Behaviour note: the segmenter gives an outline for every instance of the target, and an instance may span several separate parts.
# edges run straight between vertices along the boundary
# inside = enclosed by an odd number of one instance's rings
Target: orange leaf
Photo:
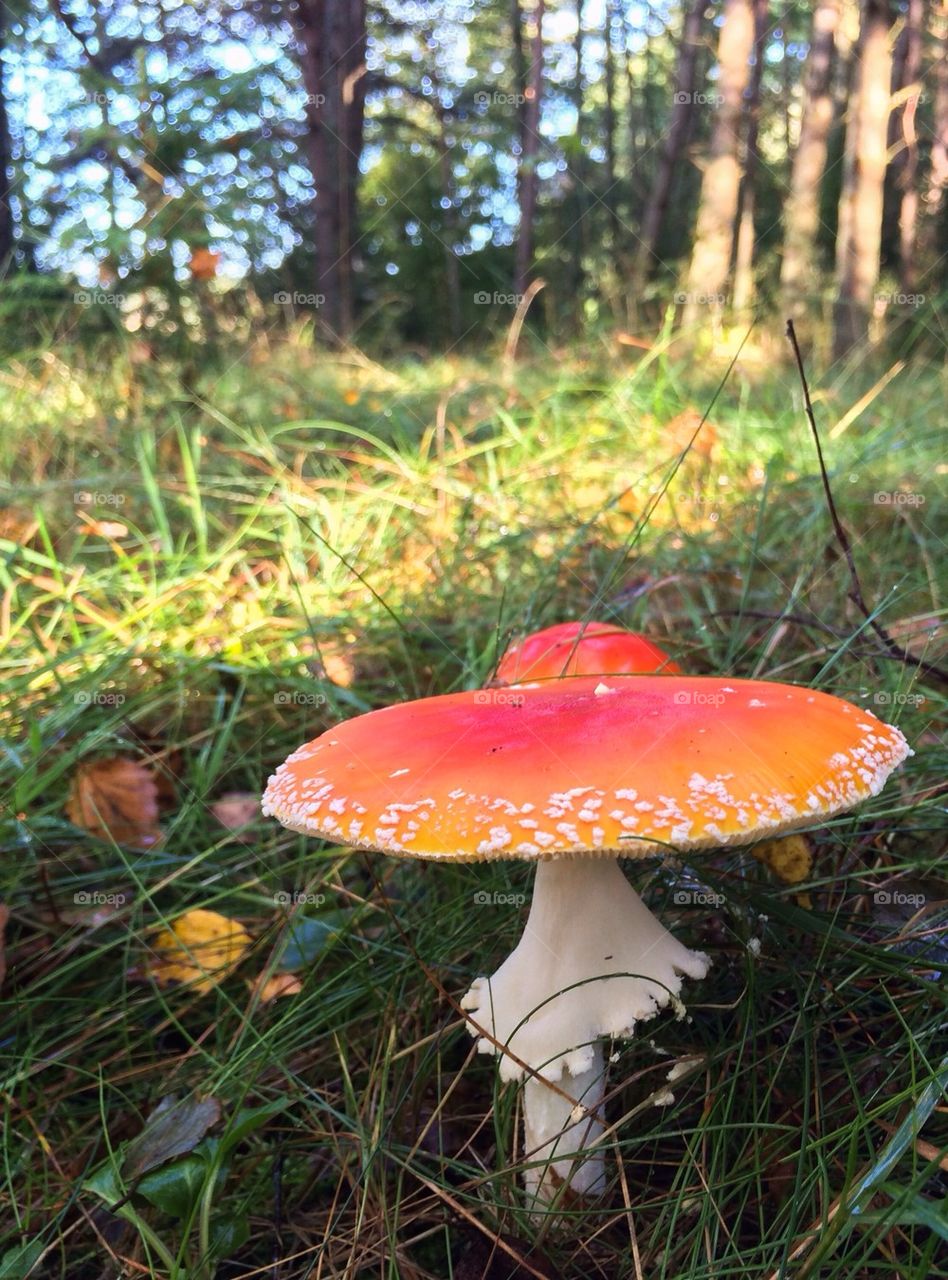
[[[299,994],[302,990],[302,982],[295,974],[284,972],[276,972],[267,977],[262,974],[255,980],[247,983],[250,992],[257,997],[259,1003],[266,1004],[282,997]]]
[[[75,775],[65,812],[70,821],[99,838],[142,847],[152,846],[161,839],[162,834],[158,826],[157,786],[150,772],[136,760],[117,757],[97,760],[81,765]]]
[[[205,281],[215,278],[220,260],[220,253],[204,248],[197,248],[192,253],[189,266],[192,277],[196,280]]]

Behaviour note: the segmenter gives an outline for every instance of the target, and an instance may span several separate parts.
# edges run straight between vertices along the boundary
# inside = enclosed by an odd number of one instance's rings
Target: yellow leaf
[[[145,971],[159,983],[188,983],[199,993],[206,993],[226,978],[241,961],[251,944],[251,937],[240,923],[216,912],[197,908],[181,915],[169,929],[162,930],[152,939],[151,952]]]
[[[805,836],[798,834],[792,834],[785,837],[764,841],[755,846],[752,851],[755,857],[772,871],[780,881],[786,884],[796,884],[809,879],[813,861],[812,852]]]

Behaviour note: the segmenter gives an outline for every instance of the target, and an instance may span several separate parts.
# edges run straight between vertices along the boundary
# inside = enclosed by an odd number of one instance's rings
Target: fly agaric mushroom
[[[500,1053],[502,1080],[524,1078],[526,1185],[537,1201],[550,1201],[562,1188],[591,1195],[604,1187],[604,1159],[596,1142],[603,1130],[604,1038],[631,1036],[636,1025],[676,999],[683,977],[703,978],[710,961],[676,941],[653,916],[623,875],[615,859],[748,843],[847,809],[880,790],[891,771],[911,752],[902,734],[864,710],[821,692],[761,680],[652,676],[581,677],[514,689],[472,691],[398,704],[345,721],[299,749],[269,779],[262,810],[293,830],[399,856],[461,861],[520,858],[538,863],[533,899],[522,940],[491,978],[479,977],[462,1001],[483,1052]]]
[[[615,674],[680,673],[680,669],[663,650],[645,637],[616,625],[595,621],[559,623],[529,635],[508,647],[499,664],[492,685],[506,685],[567,676]]]

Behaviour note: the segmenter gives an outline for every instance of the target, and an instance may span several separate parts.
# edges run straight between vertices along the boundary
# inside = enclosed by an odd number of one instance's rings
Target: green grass
[[[4,689],[0,898],[10,909],[0,1035],[4,1137],[0,1184],[0,1276],[351,1277],[681,1277],[930,1277],[948,1275],[945,984],[944,686],[882,652],[850,601],[794,379],[769,350],[746,347],[734,369],[653,353],[618,359],[606,348],[530,355],[510,378],[488,356],[393,364],[320,356],[300,333],[193,376],[110,349],[24,354],[0,382],[0,470],[10,483],[0,516],[0,667]],[[637,887],[686,942],[713,955],[709,978],[687,990],[688,1020],[662,1015],[618,1051],[610,1082],[610,1192],[566,1224],[532,1222],[519,1196],[517,1096],[473,1046],[449,1002],[515,945],[523,911],[473,902],[479,889],[529,892],[529,867],[409,864],[306,841],[263,819],[235,838],[209,807],[227,792],[257,792],[285,754],[338,719],[399,699],[481,685],[511,633],[588,612],[646,631],[689,669],[809,683],[867,706],[902,727],[917,753],[877,799],[812,831],[816,857],[807,906],[744,851],[628,868]],[[836,439],[829,429],[884,371],[839,370],[827,384],[811,369],[834,491],[877,617],[930,661],[939,661],[936,625],[912,639],[911,618],[946,615],[942,373],[918,365],[895,378]],[[224,1117],[199,1149],[194,1185],[171,1213],[134,1192],[114,1213],[88,1179],[121,1198],[120,1153],[163,1096],[213,1095]],[[64,808],[79,764],[117,753],[144,761],[162,780],[161,844],[144,850],[99,840],[69,823]],[[146,973],[153,929],[198,906],[240,919],[255,941],[241,968],[209,994],[155,983]],[[724,379],[710,416],[718,443],[679,462],[683,411],[705,409]],[[262,1005],[247,987],[262,971],[293,967],[302,992]],[[723,909],[677,906],[674,891],[692,875],[726,896]],[[664,1109],[651,1103],[674,1059],[700,1058]],[[926,911],[873,899],[879,885],[925,899]],[[226,1149],[240,1110],[267,1108]],[[535,1268],[517,1270],[496,1237]],[[313,894],[289,909],[275,895]]]

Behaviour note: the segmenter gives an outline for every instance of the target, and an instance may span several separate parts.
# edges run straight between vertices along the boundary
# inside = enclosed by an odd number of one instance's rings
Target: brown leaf
[[[210,1127],[220,1119],[222,1105],[214,1098],[187,1098],[179,1101],[173,1094],[161,1099],[146,1121],[143,1131],[128,1146],[123,1164],[123,1174],[129,1180],[137,1178],[152,1168],[191,1151],[202,1139]]]
[[[924,614],[896,621],[886,626],[889,634],[914,657],[930,662],[936,662],[944,658],[948,652],[948,619],[934,614]]]
[[[224,795],[210,805],[211,811],[217,820],[228,830],[237,831],[253,823],[260,815],[260,799],[258,795],[250,793],[232,792]]]
[[[91,761],[80,766],[75,775],[65,812],[70,821],[99,838],[142,847],[154,846],[163,836],[157,825],[158,817],[157,786],[148,769],[136,760],[116,757]]]
[[[33,513],[26,508],[14,507],[0,508],[0,539],[10,541],[24,547],[31,542],[39,526],[39,522]]]

